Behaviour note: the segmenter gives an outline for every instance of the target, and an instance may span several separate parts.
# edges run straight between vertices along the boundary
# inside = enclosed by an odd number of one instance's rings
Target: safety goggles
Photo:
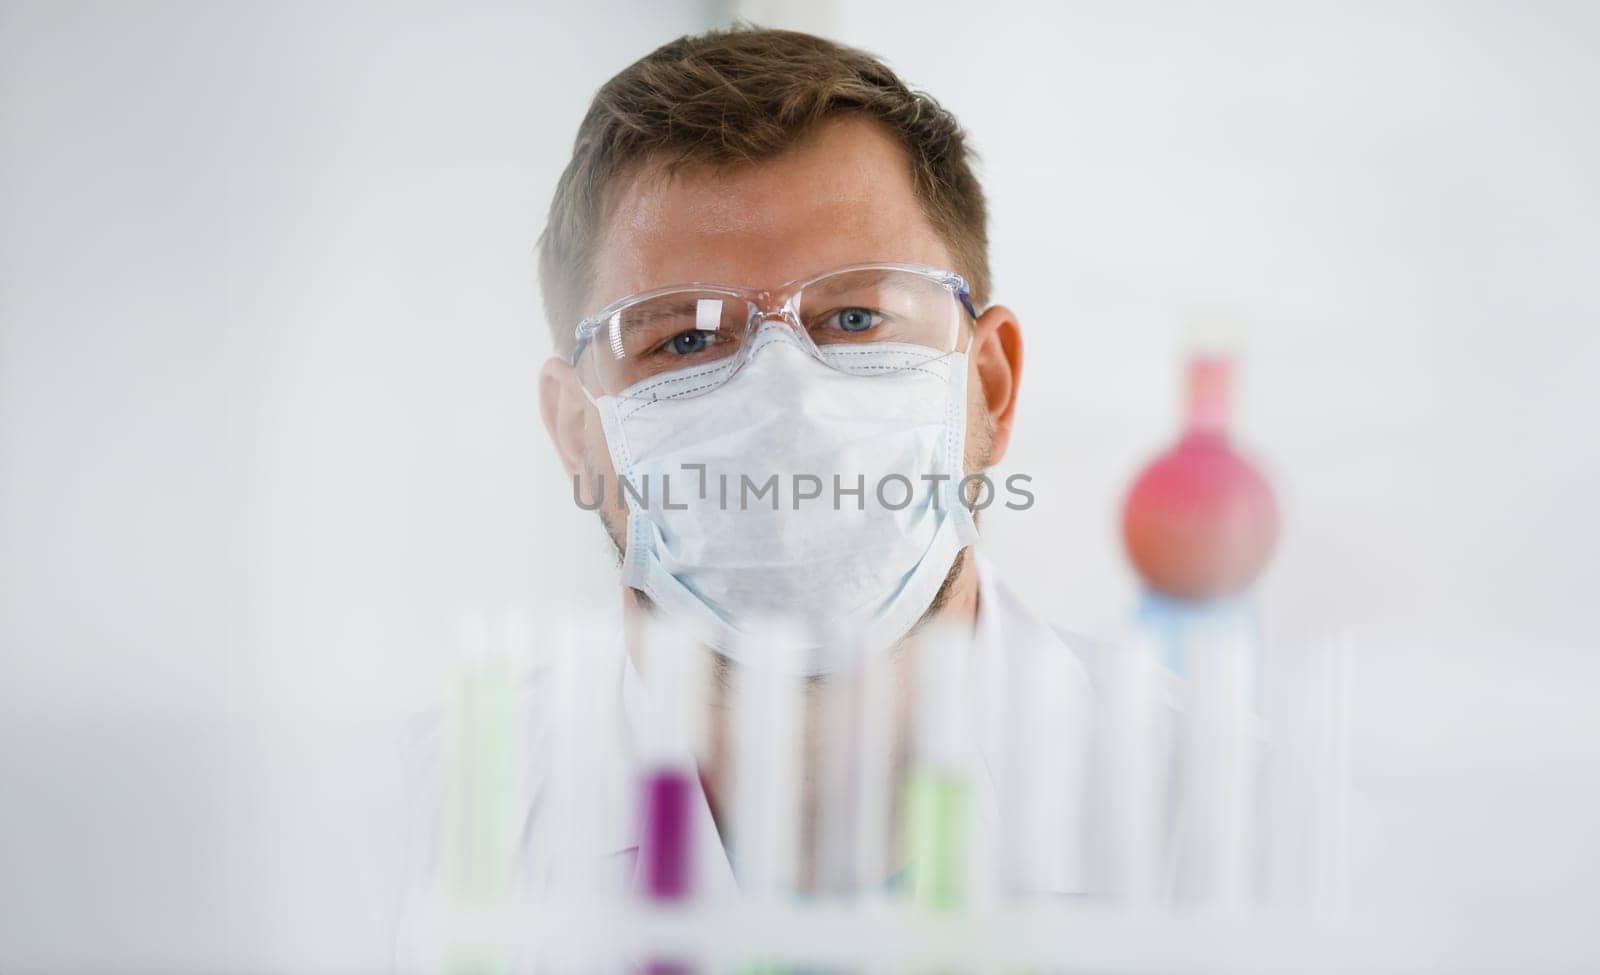
[[[630,390],[651,379],[684,370],[698,370],[706,381],[694,384],[692,395],[704,395],[726,382],[744,361],[762,324],[773,320],[788,325],[816,358],[835,369],[850,372],[852,359],[842,347],[890,343],[905,351],[906,368],[966,348],[977,316],[966,281],[955,272],[916,264],[880,263],[847,266],[785,285],[774,291],[702,284],[667,287],[624,297],[585,319],[576,328],[577,345],[571,360],[590,395],[630,395]],[[871,374],[883,374],[881,363]]]

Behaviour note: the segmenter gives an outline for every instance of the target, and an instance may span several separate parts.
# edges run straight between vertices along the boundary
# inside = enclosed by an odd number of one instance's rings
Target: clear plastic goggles
[[[965,349],[976,314],[965,279],[953,272],[921,265],[884,263],[848,266],[783,286],[775,292],[715,285],[693,284],[663,288],[623,298],[584,320],[576,329],[577,346],[571,360],[591,395],[623,395],[643,381],[684,370],[699,370],[707,381],[694,384],[694,396],[711,392],[737,372],[760,326],[767,321],[783,321],[800,336],[803,345],[828,366],[848,372],[852,357],[826,354],[830,347],[890,343],[906,351],[906,367]]]

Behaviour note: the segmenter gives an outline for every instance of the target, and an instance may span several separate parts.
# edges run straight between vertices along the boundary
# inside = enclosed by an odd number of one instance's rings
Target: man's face
[[[768,288],[848,264],[887,261],[953,267],[952,254],[921,210],[903,149],[875,123],[860,118],[827,122],[785,155],[755,164],[720,169],[696,164],[671,173],[649,166],[617,187],[600,240],[587,308],[597,308],[626,295],[661,287],[696,282]],[[579,415],[552,429],[569,468],[583,474],[586,486],[599,474],[609,486],[617,482],[597,411],[585,401]],[[980,470],[994,461],[993,417],[986,405],[979,353],[970,360],[967,444],[967,470]],[[609,502],[600,509],[608,531],[621,550],[627,516]]]

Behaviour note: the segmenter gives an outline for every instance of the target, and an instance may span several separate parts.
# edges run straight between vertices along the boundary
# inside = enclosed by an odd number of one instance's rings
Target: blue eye
[[[673,353],[682,356],[692,355],[704,351],[708,343],[708,332],[698,331],[685,331],[675,336],[669,341],[668,346]]]
[[[847,308],[835,313],[840,329],[847,332],[863,332],[873,327],[876,322],[877,316],[871,310],[864,308]]]

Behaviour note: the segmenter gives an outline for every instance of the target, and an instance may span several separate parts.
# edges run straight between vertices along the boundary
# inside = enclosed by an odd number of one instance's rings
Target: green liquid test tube
[[[904,834],[908,852],[908,887],[911,902],[918,907],[940,910],[952,910],[964,907],[967,885],[967,837],[969,833],[970,801],[969,788],[964,776],[955,771],[925,766],[909,773],[906,789]]]
[[[459,678],[448,722],[449,775],[446,814],[447,883],[451,899],[462,906],[487,907],[501,900],[508,893],[515,838],[512,795],[514,761],[511,735],[512,683],[501,660],[482,660],[467,664]],[[462,942],[450,946],[443,969],[451,975],[493,975],[507,970],[507,958],[490,946]]]

